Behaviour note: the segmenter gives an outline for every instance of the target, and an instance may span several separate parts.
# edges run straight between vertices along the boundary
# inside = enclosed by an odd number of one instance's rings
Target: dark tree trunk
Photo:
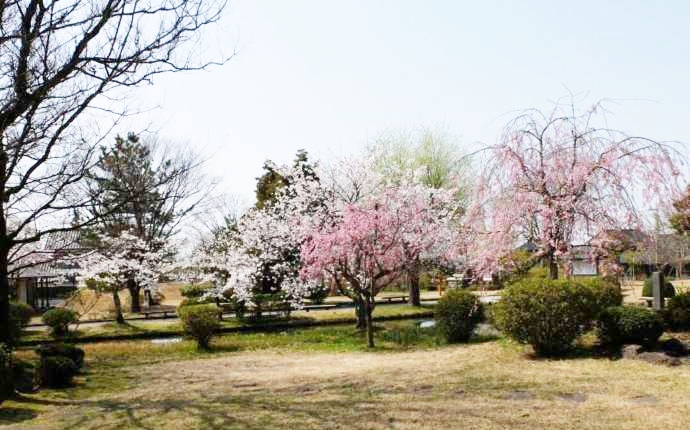
[[[141,312],[140,293],[141,287],[135,283],[129,281],[128,285],[128,289],[131,296],[131,310],[133,313],[137,313]]]
[[[408,273],[409,289],[409,298],[408,303],[412,306],[421,306],[420,296],[419,275],[419,269],[420,268],[416,267]]]
[[[119,324],[125,324],[125,321],[122,312],[122,308],[120,299],[118,294],[118,290],[114,288],[113,293],[113,298],[115,307],[116,317],[116,322]]]
[[[549,261],[549,275],[550,279],[558,279],[558,265],[555,259],[552,255]]]
[[[0,250],[0,343],[5,343],[6,345],[10,345],[12,341],[12,337],[10,325],[10,310],[9,306],[10,290],[8,272],[8,250]]]
[[[373,297],[367,297],[365,302],[366,318],[367,343],[369,348],[373,348],[375,346],[374,341],[374,336],[373,319],[372,317],[374,305],[373,301]]]
[[[361,297],[357,297],[354,301],[356,316],[357,320],[356,327],[359,330],[363,330],[367,327],[366,318],[366,305],[364,301]]]
[[[556,257],[553,250],[552,250],[544,254],[543,260],[548,267],[549,273],[549,279],[558,279],[558,265]]]

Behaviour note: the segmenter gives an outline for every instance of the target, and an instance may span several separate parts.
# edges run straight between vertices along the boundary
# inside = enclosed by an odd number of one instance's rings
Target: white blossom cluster
[[[99,246],[94,250],[79,257],[81,268],[78,279],[79,283],[83,286],[87,284],[89,280],[95,281],[99,288],[105,289],[110,291],[125,288],[128,282],[134,282],[142,288],[154,293],[157,287],[157,282],[162,273],[168,268],[169,250],[166,246],[157,246],[155,250],[151,250],[149,245],[143,240],[134,234],[126,231],[115,237],[104,235],[99,235]]]

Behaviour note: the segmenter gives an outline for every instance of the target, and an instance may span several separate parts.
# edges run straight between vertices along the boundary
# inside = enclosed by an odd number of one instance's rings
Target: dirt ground
[[[148,367],[140,365],[121,369],[118,378],[127,378],[128,386],[114,392],[90,395],[84,400],[45,401],[46,412],[36,419],[6,427],[10,429],[151,429],[168,428],[191,429],[484,429],[617,429],[648,428],[687,429],[687,412],[690,408],[690,372],[686,365],[674,368],[627,360],[591,359],[533,360],[514,346],[493,342],[405,352],[380,352],[314,353],[277,350],[230,353],[220,357],[163,363]]]
[[[67,301],[65,306],[75,311],[80,315],[82,320],[90,320],[110,318],[114,315],[114,308],[113,299],[111,294],[98,294],[94,291],[89,289],[80,289],[71,299]],[[180,291],[181,287],[186,284],[182,282],[159,283],[159,292],[162,305],[167,305],[178,306],[182,298]],[[119,294],[124,313],[130,312],[131,298],[128,291],[121,291]],[[144,296],[142,291],[140,298],[142,305],[144,302]]]

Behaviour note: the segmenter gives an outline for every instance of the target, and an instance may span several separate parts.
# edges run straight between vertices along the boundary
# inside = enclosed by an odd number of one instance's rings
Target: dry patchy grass
[[[688,366],[666,367],[635,361],[586,358],[559,360],[537,360],[527,357],[524,349],[503,340],[454,346],[419,345],[413,348],[385,348],[372,352],[351,347],[312,349],[303,344],[308,340],[302,331],[290,334],[224,336],[215,345],[224,352],[213,354],[195,353],[189,343],[153,347],[147,342],[112,343],[86,346],[91,371],[79,379],[77,387],[63,391],[47,391],[6,404],[18,417],[13,429],[156,429],[161,428],[208,429],[341,428],[366,429],[545,428],[612,429],[643,428],[687,429],[687,412],[690,407],[690,373]],[[322,335],[347,336],[323,329]]]

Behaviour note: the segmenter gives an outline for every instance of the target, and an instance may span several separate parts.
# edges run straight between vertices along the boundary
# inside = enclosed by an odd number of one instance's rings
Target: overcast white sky
[[[504,124],[520,110],[532,107],[549,109],[554,101],[572,92],[587,100],[610,99],[610,125],[632,134],[663,140],[690,142],[690,1],[526,1],[280,0],[231,0],[222,21],[210,35],[209,53],[221,46],[229,53],[237,45],[238,53],[228,64],[202,72],[164,76],[137,93],[143,103],[160,108],[140,117],[135,128],[147,123],[164,138],[188,143],[208,157],[208,171],[222,180],[220,189],[252,203],[255,181],[266,158],[281,164],[291,162],[297,149],[306,149],[315,159],[354,152],[386,129],[433,127],[459,137],[461,145],[494,144]]]

